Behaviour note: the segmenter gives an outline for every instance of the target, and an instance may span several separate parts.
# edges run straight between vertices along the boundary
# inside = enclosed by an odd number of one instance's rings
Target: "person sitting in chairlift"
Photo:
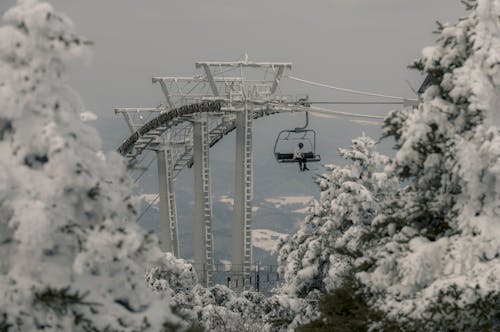
[[[310,170],[307,167],[307,162],[302,149],[303,149],[303,143],[299,143],[297,148],[295,149],[294,154],[294,159],[298,160],[299,164],[300,171]]]

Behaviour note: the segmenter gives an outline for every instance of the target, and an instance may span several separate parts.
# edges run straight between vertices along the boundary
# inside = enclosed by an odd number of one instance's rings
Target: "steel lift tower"
[[[289,62],[252,62],[245,55],[245,59],[230,62],[218,61],[206,61],[196,62],[195,67],[202,72],[194,76],[162,76],[153,78],[153,83],[159,83],[165,102],[153,108],[116,108],[115,113],[123,115],[131,134],[117,150],[127,159],[132,171],[141,173],[136,177],[137,181],[155,160],[158,166],[159,195],[160,205],[161,244],[164,251],[172,252],[179,258],[179,247],[175,190],[175,177],[186,167],[193,167],[195,200],[194,223],[194,265],[200,283],[206,286],[213,285],[214,259],[214,244],[212,228],[212,196],[209,153],[210,148],[231,131],[236,130],[234,206],[232,220],[232,259],[230,287],[238,291],[250,288],[250,272],[252,261],[252,235],[253,162],[252,157],[253,119],[279,112],[309,112],[347,118],[360,118],[379,121],[383,120],[382,116],[335,111],[318,107],[313,104],[357,104],[361,105],[384,104],[397,104],[406,107],[416,104],[417,100],[394,96],[343,88],[290,76],[285,73],[292,68]],[[393,101],[308,101],[278,94],[280,83],[283,77],[307,84],[354,94],[387,99]],[[147,162],[148,153],[153,155],[151,160]]]
[[[236,140],[234,205],[232,223],[232,256],[231,275],[232,288],[241,289],[250,284],[250,272],[252,260],[252,244],[251,225],[252,215],[253,181],[252,140],[254,110],[263,111],[258,106],[270,100],[276,91],[285,69],[291,69],[291,63],[274,63],[250,62],[246,59],[242,61],[228,62],[197,62],[195,67],[203,69],[214,97],[218,98],[223,97],[227,111],[235,112]],[[217,76],[230,71],[236,72],[236,76],[221,79]],[[265,72],[264,78],[251,77],[249,70],[254,74]],[[223,87],[218,87],[218,81],[222,81]],[[272,75],[265,75],[270,71]]]
[[[252,147],[253,119],[274,111],[273,106],[287,98],[277,95],[279,84],[286,71],[291,69],[291,63],[281,62],[251,62],[245,55],[245,59],[231,62],[215,61],[196,62],[195,67],[202,70],[201,74],[194,76],[162,76],[153,78],[153,83],[158,83],[166,101],[155,108],[116,108],[115,113],[122,114],[132,134],[129,139],[132,144],[123,143],[120,152],[127,157],[131,166],[138,166],[139,156],[146,151],[155,151],[158,168],[162,248],[179,256],[177,217],[175,203],[174,178],[186,166],[193,167],[195,183],[194,244],[194,264],[200,283],[210,286],[213,282],[213,261],[212,208],[209,152],[209,148],[230,131],[236,130],[235,177],[234,206],[232,221],[232,251],[231,286],[238,291],[250,287],[250,272],[252,260],[252,241],[251,232],[253,185]],[[218,112],[191,112],[180,111],[184,107],[199,105],[208,102],[215,102],[222,106]],[[146,122],[143,118],[160,118],[162,114],[168,115],[176,110],[176,117],[169,122],[155,121]]]

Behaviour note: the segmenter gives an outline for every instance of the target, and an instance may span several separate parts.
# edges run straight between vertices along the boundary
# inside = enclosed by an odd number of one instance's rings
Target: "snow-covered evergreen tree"
[[[5,26],[0,27],[0,293],[0,331],[28,331],[39,330],[62,331],[124,331],[159,331],[166,328],[187,326],[185,322],[170,311],[171,298],[169,293],[160,294],[149,290],[144,280],[145,269],[172,258],[165,257],[158,247],[156,238],[150,234],[143,234],[135,224],[136,206],[131,196],[131,183],[121,159],[116,153],[104,154],[100,151],[101,142],[96,131],[80,121],[79,115],[84,109],[77,96],[67,85],[64,74],[67,62],[83,55],[88,48],[86,40],[75,33],[72,22],[46,2],[35,0],[21,0],[4,15]]]
[[[389,159],[375,151],[375,141],[365,136],[353,140],[351,149],[340,149],[340,155],[351,163],[340,167],[332,165],[326,167],[331,171],[318,179],[321,191],[320,201],[314,205],[310,214],[297,232],[283,241],[280,246],[279,257],[281,271],[284,275],[285,282],[280,291],[291,296],[316,300],[325,293],[342,285],[343,279],[351,274],[354,266],[365,264],[362,253],[373,237],[372,224],[381,212],[385,202],[390,200],[397,190],[397,182],[392,178],[388,178],[383,169]]]
[[[165,256],[166,259],[162,260],[159,265],[152,267],[146,274],[146,281],[151,289],[158,291],[171,291],[173,296],[180,294],[185,291],[191,291],[197,283],[197,277],[192,265],[186,262],[182,259],[176,259],[174,255],[170,253],[166,253]]]
[[[207,331],[267,331],[290,330],[314,316],[308,303],[301,299],[295,299],[283,294],[266,297],[260,293],[248,291],[239,294],[223,285],[217,285],[206,288],[196,283],[196,275],[191,265],[179,263],[175,264],[170,262],[153,268],[147,273],[147,279],[150,287],[156,291],[172,293],[175,303],[175,308],[180,315],[193,322]]]
[[[423,93],[421,103],[413,110],[393,113],[386,121],[385,132],[396,139],[398,148],[392,172],[400,176],[408,185],[401,193],[400,209],[382,223],[381,227],[393,226],[395,233],[383,240],[370,254],[373,264],[369,269],[357,275],[373,298],[372,305],[382,309],[407,327],[419,330],[483,330],[499,324],[500,301],[500,137],[497,123],[500,109],[500,1],[496,0],[465,1],[469,14],[454,25],[440,25],[437,45],[423,49],[423,57],[414,66],[432,77],[434,83]]]

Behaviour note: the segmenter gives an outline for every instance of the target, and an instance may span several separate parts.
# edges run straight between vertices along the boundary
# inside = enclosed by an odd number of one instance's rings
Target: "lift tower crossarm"
[[[162,80],[165,81],[176,82],[174,81],[181,82],[207,82],[207,78],[205,76],[179,77],[166,76],[164,77],[153,77],[153,84]],[[212,78],[216,82],[242,82],[244,78],[240,77],[220,77],[216,76]],[[271,83],[275,81],[272,79],[262,79],[260,80],[245,80],[245,82],[262,83]]]
[[[122,112],[122,114],[128,126],[131,133],[132,135],[135,132],[134,125],[130,116],[127,112]]]
[[[151,112],[161,112],[166,111],[166,109],[157,107],[156,108],[152,107],[130,107],[128,108],[115,108],[114,110],[115,114],[128,113],[132,113]]]
[[[209,83],[211,88],[214,95],[215,96],[219,96],[219,93],[213,76],[210,67],[206,64],[202,64],[202,66],[205,72]],[[198,69],[198,66],[197,67]]]
[[[282,66],[288,69],[292,69],[292,63],[286,62],[256,62],[244,61],[222,62],[216,62],[204,61],[202,62],[196,62],[196,68],[199,68],[205,65],[209,66],[226,67],[251,67],[270,68],[274,68]]]
[[[271,95],[275,93],[279,83],[282,77],[284,70],[285,67],[283,66],[279,66],[278,70],[275,76],[270,92]]]
[[[189,81],[187,82],[195,81],[200,82],[205,81],[205,79],[202,75],[199,75],[195,76],[163,76],[153,77],[151,82],[156,83],[162,81]]]
[[[159,82],[163,93],[165,97],[167,104],[170,108],[170,109],[174,109],[175,107],[171,100],[169,92],[166,83],[165,85],[165,80],[160,79],[158,80],[154,78],[153,78],[152,82],[154,83]]]

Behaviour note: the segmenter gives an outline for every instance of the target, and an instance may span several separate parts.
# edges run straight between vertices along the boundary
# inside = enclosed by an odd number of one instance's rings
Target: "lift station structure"
[[[140,170],[141,155],[148,150],[155,152],[158,167],[159,197],[161,233],[160,238],[162,249],[179,257],[179,247],[174,178],[185,167],[194,167],[194,266],[200,283],[206,286],[213,285],[214,254],[212,227],[212,206],[209,149],[227,133],[236,130],[235,177],[234,204],[232,220],[232,239],[231,282],[233,288],[239,288],[248,283],[252,260],[252,238],[251,234],[253,183],[252,150],[253,118],[277,112],[291,102],[290,97],[278,96],[277,91],[283,75],[293,67],[289,62],[252,62],[246,59],[232,62],[212,61],[196,62],[195,66],[203,72],[199,75],[154,77],[152,81],[160,87],[165,99],[164,103],[155,108],[116,108],[115,113],[123,116],[132,134],[118,149],[127,159],[131,168]],[[144,118],[154,118],[146,122]]]
[[[383,119],[378,116],[337,112],[312,106],[300,99],[280,93],[280,83],[293,66],[288,62],[251,62],[246,56],[240,61],[202,61],[194,63],[200,74],[193,76],[162,76],[153,78],[152,82],[160,86],[165,102],[154,108],[115,108],[115,113],[122,115],[130,131],[130,135],[117,150],[127,159],[131,171],[143,174],[155,158],[157,163],[159,188],[160,226],[160,241],[162,249],[179,257],[178,227],[174,178],[186,167],[192,167],[194,172],[194,266],[200,283],[210,287],[214,282],[214,245],[212,229],[212,198],[209,149],[231,131],[236,130],[234,207],[232,216],[231,275],[230,287],[237,290],[248,289],[252,262],[252,213],[253,179],[252,146],[254,119],[279,112],[316,112],[341,116]],[[392,96],[380,95],[335,87],[287,76],[291,79],[314,85],[318,85],[348,92],[394,99],[399,101],[387,103],[409,105],[416,101]],[[154,151],[155,157],[145,166],[145,151]],[[360,102],[367,105],[371,102]]]

